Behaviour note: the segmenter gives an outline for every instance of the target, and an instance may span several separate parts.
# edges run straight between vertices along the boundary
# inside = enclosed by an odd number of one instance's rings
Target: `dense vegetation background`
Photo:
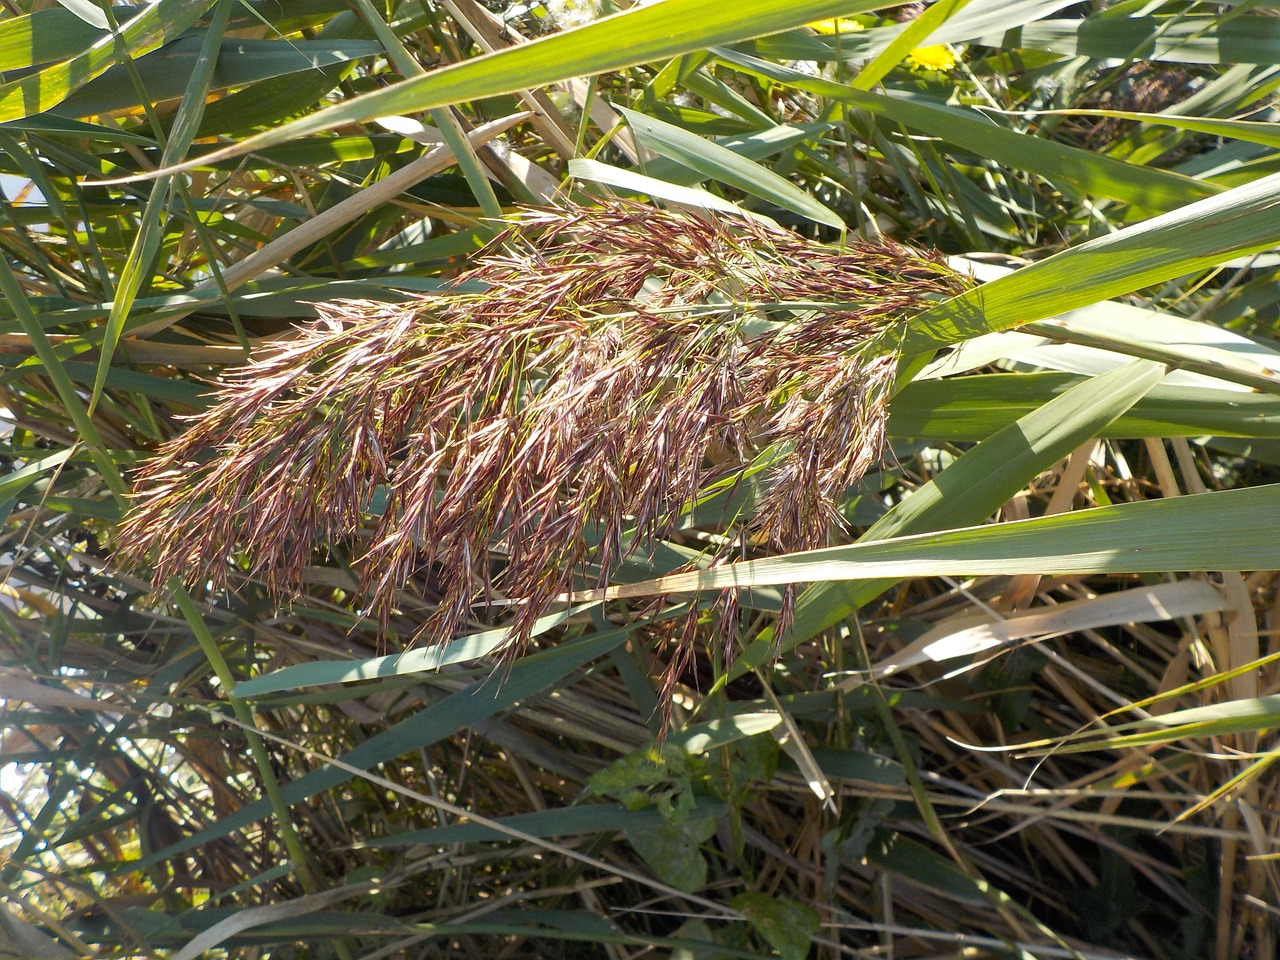
[[[1280,431],[1280,127],[1280,19],[1272,2],[953,0],[892,6],[868,0],[669,0],[620,10],[582,0],[511,5],[460,0],[164,0],[145,6],[6,0],[0,26],[0,367],[3,549],[0,951],[20,956],[591,957],[1275,957],[1279,918],[1276,655]],[[436,293],[484,255],[507,260],[505,309],[545,289],[546,265],[498,221],[529,205],[557,205],[567,237],[584,237],[575,265],[615,281],[626,253],[699,207],[721,211],[715,230],[746,251],[740,212],[792,230],[797,252],[720,262],[715,283],[666,308],[678,331],[702,311],[747,337],[893,301],[864,360],[896,363],[896,382],[870,394],[887,415],[885,453],[837,497],[827,551],[797,554],[752,531],[753,492],[802,440],[753,446],[747,478],[702,469],[718,450],[663,448],[692,489],[652,543],[626,528],[627,503],[595,522],[586,500],[573,536],[616,536],[625,561],[603,568],[628,596],[556,606],[494,670],[516,607],[467,610],[448,644],[414,643],[424,622],[458,624],[446,569],[399,567],[372,616],[358,568],[386,499],[345,500],[346,536],[309,544],[331,491],[295,477],[296,452],[271,434],[208,435],[206,458],[253,456],[279,501],[191,496],[160,525],[120,527],[141,464],[211,408],[217,379],[233,376],[224,404],[262,385],[236,366],[280,356],[320,312],[336,325]],[[276,547],[303,544],[286,603],[254,552],[276,502],[289,512]],[[849,292],[873,260],[858,238],[946,255],[963,281],[911,267],[900,249],[867,294]],[[599,555],[551,554],[539,585],[597,586]],[[782,303],[737,302],[757,264],[800,284]],[[478,577],[515,562],[496,520],[474,561]],[[346,403],[308,407],[306,423],[338,422],[367,384],[354,361]],[[822,395],[813,377],[779,382],[768,409]],[[443,492],[469,489],[454,456],[433,460]],[[312,373],[363,348],[356,336],[306,360]],[[219,515],[239,543],[191,537]],[[145,548],[177,547],[155,583]],[[825,361],[841,363],[848,345],[834,334]],[[534,393],[558,371],[525,369]],[[727,617],[719,588],[742,588]]]

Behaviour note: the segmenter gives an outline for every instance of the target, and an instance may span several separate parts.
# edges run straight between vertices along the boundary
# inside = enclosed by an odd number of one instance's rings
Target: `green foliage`
[[[763,893],[749,892],[738,895],[732,903],[747,919],[758,934],[774,949],[783,960],[802,960],[809,955],[812,938],[817,932],[820,918],[816,910],[806,904],[787,898],[776,898]]]
[[[698,848],[716,832],[716,819],[699,815],[693,780],[703,778],[702,763],[671,743],[661,748],[639,751],[622,758],[592,776],[586,785],[587,793],[614,796],[632,811],[654,807],[661,816],[660,824],[626,832],[628,841],[663,881],[680,890],[692,892],[702,889],[707,882],[707,861]]]

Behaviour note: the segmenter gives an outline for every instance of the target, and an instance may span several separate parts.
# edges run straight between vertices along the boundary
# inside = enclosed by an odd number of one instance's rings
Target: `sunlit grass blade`
[[[942,0],[928,7],[924,12],[909,22],[893,40],[859,71],[849,85],[859,90],[871,90],[916,47],[920,46],[947,21],[967,5],[970,0]]]
[[[583,180],[606,184],[634,194],[647,196],[654,200],[660,200],[747,217],[753,215],[731,202],[703,189],[679,185],[590,159],[576,158],[569,162],[568,168],[571,176]]]
[[[922,313],[908,324],[903,349],[910,352],[1040,320],[1215,265],[1233,257],[1268,249],[1280,241],[1280,175],[1274,175],[1071,248],[978,288]]]
[[[437,670],[451,664],[482,659],[499,649],[511,639],[509,629],[497,629],[482,632],[445,643],[399,654],[358,661],[317,661],[300,664],[244,681],[235,686],[235,696],[247,698],[321,684],[344,683]],[[535,626],[533,635],[538,636],[564,623],[569,617],[584,613],[596,604],[587,604],[541,618]]]
[[[154,182],[139,222],[139,229],[117,280],[109,316],[104,329],[98,368],[88,404],[90,416],[98,404],[113,362],[115,350],[138,292],[153,269],[153,262],[161,244],[167,219],[164,208],[171,192],[170,177],[161,177]],[[234,0],[222,0],[215,11],[162,154],[161,165],[169,165],[185,155],[197,131],[217,63],[219,53]]]
[[[751,561],[575,594],[574,600],[611,599],[807,582],[952,575],[959,576],[1037,573],[1054,574],[1138,574],[1176,570],[1265,569],[1280,567],[1280,545],[1255,519],[1280,507],[1280,484],[1121,504],[1063,515],[931,533]]]
[[[844,222],[838,215],[783,177],[727,148],[706,140],[676,126],[619,106],[618,111],[625,117],[640,142],[661,155],[677,161],[705,176],[736,187],[753,196],[770,201],[785,209],[839,230],[844,230]]]
[[[1280,695],[1267,697],[1233,700],[1217,704],[1186,709],[1083,732],[1052,741],[1041,741],[1020,745],[1018,749],[1030,755],[1043,753],[1072,754],[1097,750],[1117,750],[1133,747],[1148,747],[1194,739],[1219,737],[1280,727]]]
[[[1023,373],[974,376],[948,380],[918,380],[901,389],[891,402],[888,435],[901,438],[927,437],[958,442],[980,441],[1081,382],[1081,377],[1064,373]],[[1207,388],[1160,384],[1100,431],[1099,436],[1111,438],[1230,436],[1280,438],[1280,400],[1273,395]]]
[[[712,46],[782,31],[818,19],[874,9],[881,5],[875,0],[799,0],[781,6],[773,0],[745,0],[731,7],[713,0],[666,0],[659,4],[638,7],[571,30],[460,63],[346,101],[303,118],[256,135],[205,158],[206,162],[230,158],[346,124],[370,120],[380,116],[414,112],[528,89],[576,77],[583,77],[675,56]],[[174,173],[200,165],[191,161],[161,172]],[[627,44],[618,44],[619,35],[627,37]]]
[[[139,57],[181,34],[196,21],[216,0],[160,0],[156,4],[146,7],[131,20],[122,25],[119,38],[108,35],[71,60],[41,70],[29,76],[0,85],[0,123],[40,113],[57,105],[74,91],[105,71],[124,56]]]

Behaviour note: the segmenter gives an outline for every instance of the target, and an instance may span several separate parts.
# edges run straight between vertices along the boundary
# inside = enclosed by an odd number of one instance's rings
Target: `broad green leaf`
[[[626,832],[627,841],[647,863],[661,881],[679,890],[692,893],[706,886],[708,867],[707,860],[700,850],[701,845],[715,835],[717,820],[709,817],[691,816],[677,819],[660,816],[657,822],[629,828]]]
[[[985,906],[989,904],[988,896],[956,864],[930,849],[899,834],[883,849],[872,848],[868,850],[868,860],[903,877],[954,900],[976,906]]]
[[[751,923],[756,932],[777,951],[782,960],[803,960],[810,955],[813,937],[819,932],[820,915],[809,905],[790,898],[775,896],[756,891],[749,891],[734,897],[733,904]]]
[[[811,752],[814,760],[827,778],[832,780],[841,779],[854,780],[889,786],[900,786],[904,781],[905,775],[903,767],[899,762],[877,754],[864,751],[831,747],[815,747]],[[917,705],[924,709],[938,709],[939,703]],[[950,709],[957,705],[953,703],[943,708]]]
[[[775,729],[784,719],[776,710],[757,713],[744,713],[694,726],[670,735],[667,741],[680,747],[690,754],[701,754],[716,748]]]
[[[713,178],[799,215],[842,231],[845,225],[839,216],[783,177],[727,148],[675,126],[623,107],[617,107],[618,112],[624,116],[639,141],[660,155],[676,161],[709,178]]]

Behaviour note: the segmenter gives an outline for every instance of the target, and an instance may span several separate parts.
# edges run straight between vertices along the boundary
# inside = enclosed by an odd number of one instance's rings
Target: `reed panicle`
[[[695,218],[623,201],[599,207],[525,211],[446,292],[407,303],[342,302],[323,305],[320,318],[261,360],[228,372],[216,388],[216,402],[142,468],[120,539],[124,559],[153,564],[154,578],[222,589],[238,576],[257,578],[282,599],[296,593],[317,549],[337,541],[358,544],[365,609],[385,626],[406,583],[429,579],[438,603],[418,632],[423,641],[447,640],[500,598],[509,598],[514,651],[563,593],[609,581],[630,551],[673,535],[711,484],[730,484],[755,462],[759,492],[750,512],[732,520],[720,550],[799,550],[827,545],[840,496],[879,459],[894,364],[894,324],[965,284],[937,258],[888,241],[830,248],[748,220]]]

